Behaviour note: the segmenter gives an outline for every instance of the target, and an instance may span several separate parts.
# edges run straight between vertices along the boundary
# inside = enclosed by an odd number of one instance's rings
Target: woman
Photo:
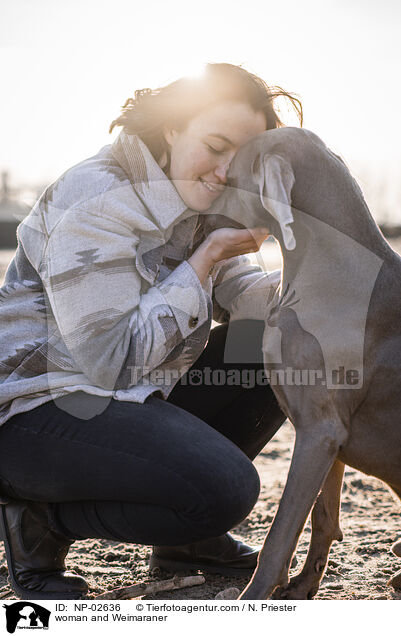
[[[150,565],[172,569],[195,568],[229,574],[251,574],[259,552],[234,539],[227,531],[247,516],[258,498],[259,478],[251,461],[285,420],[269,387],[222,381],[233,370],[261,370],[259,326],[239,323],[240,337],[256,348],[256,362],[237,364],[223,362],[230,308],[237,295],[256,280],[264,279],[267,290],[278,282],[239,255],[258,250],[268,231],[224,228],[204,234],[203,217],[226,187],[228,166],[241,145],[264,130],[281,125],[273,105],[276,95],[290,96],[280,89],[270,90],[260,78],[230,64],[208,64],[201,80],[181,79],[161,89],[137,91],[113,125],[124,126],[114,143],[66,172],[46,190],[18,231],[18,250],[8,270],[0,296],[1,341],[0,358],[0,461],[1,523],[12,587],[23,598],[78,598],[89,590],[84,578],[65,572],[64,559],[73,541],[93,537],[154,545]],[[222,324],[211,331],[212,316]]]

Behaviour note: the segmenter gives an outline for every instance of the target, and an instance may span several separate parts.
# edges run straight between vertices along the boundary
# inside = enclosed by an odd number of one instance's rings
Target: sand
[[[344,535],[342,543],[334,543],[330,553],[328,566],[315,599],[354,599],[401,600],[401,593],[386,585],[388,579],[401,569],[401,560],[389,551],[392,543],[401,538],[400,505],[383,483],[351,468],[346,468],[341,505],[341,525]],[[148,561],[152,547],[96,539],[74,542],[69,552],[66,563],[68,569],[85,577],[90,587],[88,599],[113,588],[170,577],[171,573],[148,574]],[[261,490],[258,502],[248,517],[232,531],[234,535],[251,544],[261,546],[277,509],[288,472],[294,441],[294,430],[288,420],[254,461],[260,476]],[[223,577],[205,574],[206,583],[201,586],[143,597],[147,599],[213,599],[217,593],[228,587],[244,588],[248,578]],[[17,599],[7,583],[7,567],[2,543],[0,549],[0,596],[9,599]],[[297,563],[290,574],[300,570],[307,551],[310,534],[309,519],[296,549]],[[280,258],[274,246],[268,246],[263,254],[269,267],[279,266]],[[12,252],[0,252],[0,281]],[[401,254],[401,239],[390,242]]]

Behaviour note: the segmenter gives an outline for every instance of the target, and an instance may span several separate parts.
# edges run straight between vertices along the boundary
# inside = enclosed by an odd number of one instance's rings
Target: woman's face
[[[197,211],[206,211],[223,191],[226,183],[229,165],[239,148],[250,139],[266,130],[266,120],[262,111],[256,112],[245,102],[225,101],[209,107],[192,119],[184,131],[165,130],[165,137],[170,146],[171,154],[170,169],[167,175],[174,184],[185,204],[190,208]]]

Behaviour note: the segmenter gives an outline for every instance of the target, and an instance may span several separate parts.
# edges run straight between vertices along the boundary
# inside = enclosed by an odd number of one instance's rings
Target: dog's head
[[[288,129],[267,131],[255,137],[241,148],[231,163],[227,177],[227,184],[225,192],[208,211],[212,216],[206,221],[210,227],[221,227],[225,226],[253,228],[259,226],[265,226],[271,228],[273,234],[280,238],[280,232],[285,249],[294,250],[296,243],[291,225],[294,220],[291,208],[291,191],[295,181],[294,173],[291,164],[280,152],[280,148],[289,140]]]

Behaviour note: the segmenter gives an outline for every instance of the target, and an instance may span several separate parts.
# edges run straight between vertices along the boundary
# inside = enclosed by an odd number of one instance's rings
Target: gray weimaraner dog
[[[361,191],[342,160],[310,131],[289,127],[266,132],[254,138],[240,149],[229,168],[227,188],[212,211],[249,227],[267,226],[280,243],[283,257],[283,271],[274,298],[266,300],[266,291],[256,283],[238,298],[238,313],[231,318],[264,318],[266,326],[263,341],[265,367],[280,406],[296,429],[296,442],[287,481],[276,516],[264,543],[254,575],[240,597],[244,599],[266,599],[276,590],[275,597],[310,598],[318,591],[332,541],[343,539],[339,523],[339,510],[344,463],[382,480],[401,498],[401,259],[387,243],[369,212]],[[300,534],[313,504],[311,545],[303,569],[294,579],[288,580],[289,565]],[[393,546],[394,553],[401,557],[401,541]],[[391,580],[395,587],[401,586],[400,573]]]

